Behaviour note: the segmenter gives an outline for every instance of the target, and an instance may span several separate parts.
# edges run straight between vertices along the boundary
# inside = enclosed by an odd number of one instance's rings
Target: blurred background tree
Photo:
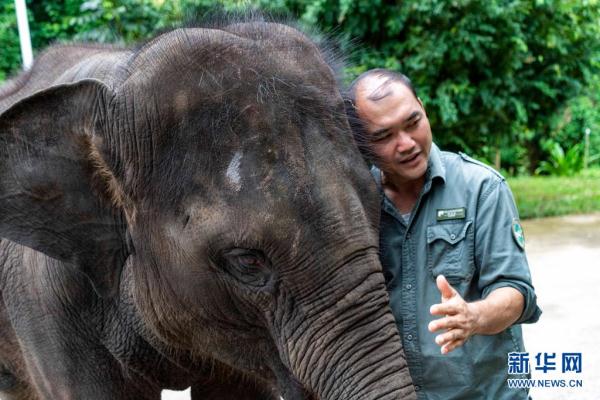
[[[0,81],[6,80],[7,75],[16,71],[20,68],[21,60],[19,40],[14,2],[7,0],[0,0]]]
[[[240,1],[232,0],[71,0],[38,2],[30,0],[28,4],[33,46],[38,52],[52,42],[72,40],[110,42],[126,44],[142,39],[194,15],[201,16],[217,6],[228,12],[255,7],[271,13],[291,15],[306,26],[336,37],[349,61],[346,76],[349,81],[368,68],[383,67],[401,71],[411,78],[426,106],[432,125],[436,142],[446,149],[465,151],[512,174],[531,172],[552,173],[551,168],[537,168],[559,155],[556,144],[566,153],[583,156],[581,144],[586,127],[591,130],[590,143],[591,154],[600,154],[600,113],[597,106],[600,99],[598,72],[600,68],[600,2],[596,0],[413,0],[396,1],[376,0],[269,0]],[[13,0],[0,0],[0,81],[19,69],[20,57]]]

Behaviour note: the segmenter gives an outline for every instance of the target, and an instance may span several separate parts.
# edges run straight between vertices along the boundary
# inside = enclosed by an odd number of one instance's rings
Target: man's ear
[[[108,154],[106,134],[103,130],[107,108],[111,95],[111,90],[99,81],[85,80],[77,83],[57,86],[37,93],[20,101],[0,115],[0,236],[43,253],[51,257],[71,264],[89,277],[96,291],[104,297],[117,294],[122,267],[128,255],[126,234],[127,229],[123,211],[106,191],[107,174],[112,176],[102,159],[103,154]]]

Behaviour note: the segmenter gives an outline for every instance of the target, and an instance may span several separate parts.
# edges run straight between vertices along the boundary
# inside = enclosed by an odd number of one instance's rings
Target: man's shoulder
[[[490,166],[469,156],[462,152],[456,153],[446,151],[442,151],[441,156],[448,176],[452,178],[466,181],[470,183],[478,182],[481,183],[487,182],[492,183],[498,183],[505,180],[505,179],[500,173]]]

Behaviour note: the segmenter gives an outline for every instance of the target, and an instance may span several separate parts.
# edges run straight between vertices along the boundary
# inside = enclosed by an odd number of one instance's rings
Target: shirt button
[[[420,391],[421,387],[419,385],[415,385],[415,389],[416,391]]]
[[[412,285],[411,284],[407,284],[406,287],[407,290],[411,290],[412,289]]]
[[[455,234],[451,234],[450,236],[451,240],[453,240],[457,237],[456,236]]]
[[[408,336],[407,334],[407,339],[410,340],[414,339],[413,338],[413,337],[410,333]]]

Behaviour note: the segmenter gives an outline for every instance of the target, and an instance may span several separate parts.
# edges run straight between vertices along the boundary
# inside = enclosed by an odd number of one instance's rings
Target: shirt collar
[[[432,143],[429,156],[427,173],[426,179],[431,181],[435,178],[440,178],[445,184],[446,180],[446,170],[441,157],[441,151],[435,143]]]

